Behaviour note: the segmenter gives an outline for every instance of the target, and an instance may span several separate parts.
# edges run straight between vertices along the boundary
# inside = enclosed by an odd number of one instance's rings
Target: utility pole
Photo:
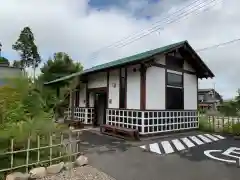
[[[214,105],[214,110],[217,110],[216,105],[216,101],[215,103],[216,99],[215,86],[215,82],[213,82],[213,91]]]
[[[0,41],[0,57],[1,57],[2,45]]]

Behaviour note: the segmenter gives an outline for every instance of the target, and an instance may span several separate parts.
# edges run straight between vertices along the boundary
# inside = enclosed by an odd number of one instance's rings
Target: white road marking
[[[158,143],[152,143],[154,144],[150,144],[149,147],[151,152],[155,152],[156,153],[161,154],[161,153]]]
[[[195,146],[186,136],[185,138],[181,138],[182,141],[190,148]]]
[[[203,152],[205,153],[204,154],[210,158],[214,159],[215,160],[226,162],[231,163],[236,163],[236,160],[230,160],[216,157],[211,154],[212,152],[217,153],[215,152],[219,152],[219,155],[221,151],[222,153],[222,150],[207,150]]]
[[[190,139],[194,141],[196,144],[200,145],[204,144],[201,140],[194,136],[190,136]]]
[[[205,142],[208,143],[212,142],[212,141],[203,135],[199,135],[197,136]]]
[[[219,139],[209,134],[206,134],[204,135],[211,139],[215,141],[218,141]]]
[[[175,140],[172,140],[172,142],[176,148],[176,149],[180,151],[184,149],[185,149],[184,145],[177,139],[173,139]]]
[[[170,143],[168,142],[170,141],[162,141],[161,143],[166,154],[171,153],[175,152],[174,151]]]
[[[215,136],[220,139],[225,139],[225,137],[222,137],[224,136],[214,134],[214,136]]]
[[[186,147],[189,148],[193,147],[207,143],[224,139],[226,138],[220,135],[210,134],[200,134],[200,135],[185,137],[184,137],[180,139],[175,139],[168,141],[162,141],[159,143],[154,143],[143,145],[142,145],[139,147],[146,150],[149,146],[149,151],[152,152],[159,154],[166,154],[173,153],[175,150],[176,147],[176,151],[180,151],[186,149]],[[165,149],[161,152],[161,148]],[[207,152],[206,152],[207,154],[209,153]],[[175,147],[174,149],[172,148]],[[161,146],[163,147],[160,147]]]

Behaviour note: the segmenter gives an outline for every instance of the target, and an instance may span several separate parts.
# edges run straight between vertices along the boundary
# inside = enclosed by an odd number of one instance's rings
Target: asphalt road
[[[89,158],[90,164],[108,174],[118,180],[157,180],[161,179],[166,180],[177,180],[181,179],[188,180],[211,180],[215,179],[220,180],[235,180],[240,178],[240,168],[237,167],[235,162],[240,156],[240,140],[236,140],[226,137],[222,139],[217,136],[212,135],[208,136],[197,136],[205,133],[193,132],[182,134],[176,134],[169,137],[157,137],[149,139],[145,139],[137,143],[128,142],[114,138],[89,132],[85,132],[82,137],[81,148]],[[186,139],[190,140],[193,145],[186,141]],[[209,157],[204,154],[210,154],[210,157]],[[230,153],[233,157],[229,157]],[[239,149],[234,149],[234,147],[239,148]],[[200,141],[196,141],[197,138]],[[229,150],[232,146],[233,148]]]

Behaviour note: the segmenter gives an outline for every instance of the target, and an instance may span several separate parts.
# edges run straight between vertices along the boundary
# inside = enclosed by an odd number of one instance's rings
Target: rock
[[[61,162],[61,163],[48,166],[46,169],[47,173],[50,174],[56,174],[60,172],[63,168],[64,166],[64,162]]]
[[[28,180],[30,176],[29,174],[18,172],[14,172],[14,173],[7,175],[6,180]]]
[[[74,167],[74,163],[72,162],[67,162],[64,164],[64,168],[67,170],[69,170],[73,168]]]
[[[80,155],[76,160],[75,162],[77,166],[81,166],[89,164],[88,163],[88,158],[86,156]]]
[[[46,168],[44,167],[37,167],[39,168],[34,168],[29,172],[30,176],[30,178],[36,179],[34,178],[38,179],[36,178],[42,178],[46,176],[47,174]]]

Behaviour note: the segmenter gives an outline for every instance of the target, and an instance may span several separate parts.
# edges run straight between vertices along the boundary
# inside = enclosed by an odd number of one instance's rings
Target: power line
[[[217,44],[203,48],[196,50],[196,52],[200,52],[215,48],[217,48],[221,46],[225,46],[236,42],[239,41],[240,41],[240,38],[236,38],[238,39],[235,39],[225,42]]]
[[[176,19],[172,20],[171,20],[164,25],[166,25],[173,24],[171,23],[177,22],[181,20],[181,18],[183,18],[196,11],[201,9],[202,8],[206,7],[207,5],[213,3],[214,1],[218,1],[216,0],[211,0],[210,3],[204,3],[206,4],[202,3],[198,4],[198,7],[198,8],[193,10],[193,11],[188,12],[184,14],[184,13],[179,14],[183,16],[178,17],[180,16],[176,17]],[[116,46],[117,48],[121,48],[126,46],[127,45],[132,43],[140,39],[141,39],[146,36],[163,28],[165,27],[156,27],[156,29],[154,29],[146,34],[143,35],[138,37],[132,41],[126,43],[120,46]],[[199,5],[203,4],[204,5],[200,6]]]
[[[193,4],[193,2],[190,4],[179,10],[178,10],[172,14],[162,20],[167,19],[166,24],[167,25],[180,20],[182,18],[190,14],[195,11],[202,9],[208,5],[213,3],[214,2],[218,0],[212,0],[207,3],[202,1],[200,1],[201,2],[197,4],[196,2],[200,2],[195,0],[195,5],[193,7],[189,8],[187,8]],[[120,48],[125,46],[150,34],[164,27],[159,27],[159,25],[155,25],[157,26],[152,27],[147,30],[148,32],[139,36],[139,35],[133,39],[133,40],[126,43],[125,44],[123,43],[119,45],[118,44],[114,47],[116,48]],[[177,19],[172,20],[168,18],[180,11],[184,10],[186,9],[194,10],[188,12],[186,11],[181,13],[176,16]],[[113,46],[115,44],[113,44],[94,52],[96,53],[100,52],[103,49],[109,48]],[[122,40],[118,41],[119,42],[120,42],[126,39],[130,39],[128,38],[132,36],[130,36]],[[162,21],[159,21],[154,24],[160,22]],[[182,15],[180,18],[179,15]],[[174,19],[174,16],[173,17]]]
[[[119,40],[111,44],[100,49],[94,52],[96,53],[102,50],[103,49],[109,48],[127,39],[132,38],[132,36],[133,36],[144,31],[146,31],[146,29],[142,29],[142,30],[137,31],[133,33],[132,34],[122,38],[122,39]],[[170,17],[183,10],[195,3],[203,0],[196,0],[190,3],[186,6],[183,7],[185,8],[181,8],[177,10],[173,13],[167,16],[162,19],[155,22],[150,25],[150,27],[155,25],[156,24],[157,24]]]

